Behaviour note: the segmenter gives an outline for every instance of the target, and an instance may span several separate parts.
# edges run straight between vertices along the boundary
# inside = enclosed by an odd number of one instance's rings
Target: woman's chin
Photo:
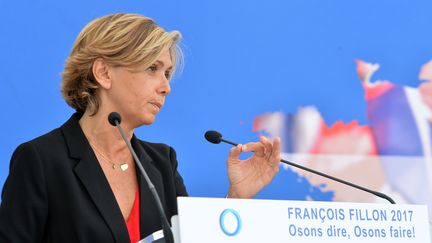
[[[156,116],[150,115],[151,116],[142,117],[144,118],[140,119],[139,124],[139,126],[145,125],[149,125],[153,124],[156,118]]]
[[[156,114],[148,113],[144,113],[146,114],[132,114],[128,116],[125,115],[124,120],[124,122],[130,124],[131,127],[136,128],[145,125],[149,125],[153,124],[156,118]],[[126,121],[129,120],[129,122]]]

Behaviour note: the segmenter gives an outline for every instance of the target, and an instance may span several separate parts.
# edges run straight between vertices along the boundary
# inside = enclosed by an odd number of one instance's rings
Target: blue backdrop
[[[293,112],[301,105],[315,105],[323,114],[328,124],[341,119],[345,121],[356,119],[362,123],[366,122],[363,91],[356,75],[354,59],[358,58],[383,64],[383,68],[377,73],[376,78],[384,77],[398,84],[417,86],[419,66],[432,58],[432,34],[430,30],[432,2],[425,0],[376,1],[372,0],[354,1],[335,0],[329,1],[313,0],[219,1],[82,1],[42,1],[0,0],[0,49],[1,57],[0,74],[2,137],[0,141],[0,187],[7,177],[10,156],[17,145],[45,133],[61,125],[73,112],[62,99],[60,92],[60,73],[76,36],[84,25],[96,17],[115,12],[129,12],[140,13],[151,17],[168,30],[176,29],[182,31],[186,65],[184,71],[172,82],[172,92],[154,125],[137,129],[136,133],[141,139],[169,144],[176,148],[182,174],[192,196],[224,196],[228,187],[224,162],[230,148],[226,145],[211,145],[202,138],[207,129],[218,129],[228,138],[241,142],[258,139],[252,131],[252,121],[257,115],[271,111]],[[295,175],[285,173],[280,175],[258,196],[267,198],[304,199],[304,191],[309,189],[307,182],[298,183]],[[331,199],[331,195],[321,195],[323,200]]]

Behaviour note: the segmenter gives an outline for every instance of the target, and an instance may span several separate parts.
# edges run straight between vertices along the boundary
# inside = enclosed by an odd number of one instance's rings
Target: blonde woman
[[[143,178],[138,174],[132,157],[116,128],[110,125],[107,120],[108,114],[115,110],[123,116],[121,125],[158,192],[168,218],[177,213],[176,197],[188,195],[178,170],[175,150],[164,144],[156,144],[143,141],[134,136],[134,129],[140,126],[152,124],[171,89],[170,79],[181,58],[177,43],[181,37],[178,31],[168,32],[156,25],[153,20],[139,14],[112,14],[92,21],[81,31],[66,62],[62,78],[62,93],[67,103],[77,111],[59,128],[19,146],[12,156],[10,172],[3,189],[0,211],[0,242],[134,242],[161,228],[156,206]],[[250,198],[269,183],[278,170],[280,155],[280,143],[279,138],[272,142],[263,137],[259,141],[238,146],[230,150],[227,162],[230,185],[228,197]],[[254,151],[253,156],[246,160],[239,160],[239,153]]]

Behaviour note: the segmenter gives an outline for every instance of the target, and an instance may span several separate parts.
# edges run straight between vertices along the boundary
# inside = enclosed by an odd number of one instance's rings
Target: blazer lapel
[[[79,162],[74,169],[75,173],[84,186],[106,223],[110,229],[116,242],[130,242],[126,224],[124,220],[119,207],[109,184],[87,140],[78,123],[79,116],[75,113],[61,128],[69,148],[70,156],[73,158],[79,159]]]
[[[150,191],[147,183],[137,167],[138,178],[140,193],[140,227],[141,239],[156,231],[161,229],[160,216],[153,196]],[[159,197],[162,202],[162,205],[165,205],[163,181],[162,176],[159,170],[152,159],[141,145],[138,139],[134,135],[131,141],[131,143],[137,154],[145,171],[147,172],[148,176],[155,187],[158,193]],[[166,214],[166,209],[164,208]]]

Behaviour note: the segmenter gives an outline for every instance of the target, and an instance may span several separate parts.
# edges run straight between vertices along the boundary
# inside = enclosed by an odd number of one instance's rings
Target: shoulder
[[[25,142],[19,145],[16,149],[14,153],[26,152],[30,151],[47,152],[51,151],[60,145],[65,143],[64,142],[63,137],[59,128],[57,128],[45,134],[28,141]]]
[[[152,162],[150,163],[154,165],[158,168],[161,173],[165,175],[164,183],[168,184],[172,183],[173,187],[171,188],[175,188],[175,192],[172,193],[176,196],[187,196],[188,194],[182,178],[178,171],[178,164],[175,150],[170,146],[166,144],[160,143],[154,143],[143,141],[138,139],[136,140],[140,145],[140,146],[144,151],[143,153],[145,154],[144,158],[148,158]],[[173,200],[175,202],[175,196]]]
[[[66,136],[73,137],[79,137],[79,133],[81,132],[80,127],[78,122],[80,114],[75,113],[63,124],[61,126],[54,129],[47,133],[35,138],[20,145],[17,149],[32,147],[42,151],[47,150],[51,152],[56,152],[56,149],[66,146]]]
[[[140,144],[143,148],[151,157],[155,156],[159,156],[170,157],[174,154],[175,156],[175,150],[170,146],[166,144],[162,143],[154,143],[145,141],[138,139],[138,140]]]
[[[170,146],[166,144],[162,143],[154,143],[141,140],[137,139],[136,141],[138,142],[143,151],[142,151],[141,155],[143,155],[143,159],[153,161],[153,163],[158,165],[161,166],[165,166],[163,165],[170,167],[175,170],[175,168],[176,170],[178,165],[176,153],[174,149]]]
[[[16,148],[11,157],[9,168],[11,173],[25,173],[25,177],[36,176],[33,174],[43,173],[39,176],[44,177],[41,175],[46,173],[42,171],[55,171],[54,169],[48,169],[57,164],[62,164],[65,160],[65,153],[67,156],[67,149],[61,133],[57,128],[48,133],[21,144]]]
[[[79,126],[74,114],[69,120],[59,127],[54,129],[47,133],[33,139],[25,142],[19,145],[15,150],[13,155],[12,160],[16,157],[23,156],[30,156],[33,160],[37,159],[45,161],[64,161],[65,156],[68,156],[70,144],[67,143],[67,134],[65,134],[70,132],[69,137],[79,137],[79,130],[73,126]],[[77,141],[82,142],[81,140],[77,139]],[[70,135],[71,134],[76,134],[74,135]]]

